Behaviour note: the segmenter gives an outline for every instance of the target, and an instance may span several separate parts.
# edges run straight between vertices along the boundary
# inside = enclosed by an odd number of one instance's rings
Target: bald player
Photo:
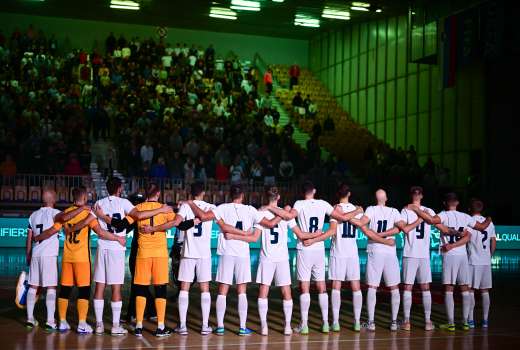
[[[47,319],[45,326],[45,331],[53,331],[58,329],[55,320],[56,289],[58,281],[57,259],[59,252],[59,240],[57,235],[42,235],[44,231],[51,228],[55,222],[62,222],[68,220],[85,209],[85,207],[80,207],[76,210],[66,214],[60,213],[60,211],[54,208],[56,200],[56,193],[51,189],[45,189],[42,196],[43,202],[43,206],[39,209],[31,214],[29,221],[26,245],[27,262],[30,267],[28,280],[30,288],[27,295],[27,317],[26,328],[32,328],[38,324],[34,317],[33,313],[36,300],[36,294],[39,287],[46,289],[46,297]]]

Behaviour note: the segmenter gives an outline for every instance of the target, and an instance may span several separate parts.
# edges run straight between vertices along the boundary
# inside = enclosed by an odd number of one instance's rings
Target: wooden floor
[[[520,349],[520,304],[518,296],[520,289],[520,251],[498,253],[493,262],[495,288],[491,294],[490,328],[486,331],[479,328],[468,332],[458,331],[452,334],[442,331],[426,332],[422,330],[423,322],[420,294],[414,294],[414,304],[412,308],[412,321],[415,327],[411,332],[400,331],[391,333],[388,329],[390,311],[388,293],[384,290],[379,291],[376,312],[377,332],[369,332],[363,329],[360,333],[351,332],[352,320],[351,292],[346,288],[342,294],[343,300],[341,317],[342,329],[340,333],[325,335],[319,333],[321,317],[316,294],[312,294],[312,302],[309,320],[311,331],[309,336],[283,336],[282,331],[283,314],[279,291],[273,290],[269,302],[269,316],[270,334],[266,337],[255,333],[248,337],[239,337],[235,333],[238,328],[237,297],[233,291],[228,295],[225,336],[202,336],[198,333],[200,320],[199,292],[191,293],[188,320],[189,336],[174,335],[163,339],[157,339],[150,334],[154,327],[153,323],[145,322],[145,336],[140,339],[130,334],[123,337],[88,335],[79,335],[72,331],[64,334],[54,333],[48,334],[39,328],[29,331],[24,328],[25,312],[16,308],[13,303],[16,274],[24,267],[23,250],[1,248],[0,253],[0,326],[3,341],[0,350],[20,349],[61,349],[65,350],[86,349],[146,349],[150,348],[167,349],[264,349],[268,350],[289,349],[311,350],[320,349],[395,349],[403,350],[428,349],[454,350],[463,349]],[[442,291],[438,285],[438,266],[432,261],[434,276],[432,319],[436,325],[445,322]],[[249,306],[248,326],[255,331],[259,331],[259,321],[256,302],[257,288],[253,283],[248,290]],[[178,320],[176,304],[170,300],[167,310],[167,326],[174,327]],[[299,310],[297,290],[293,287],[295,304],[293,316],[293,326],[299,321]],[[36,318],[44,322],[45,307],[41,301],[36,307]],[[71,302],[69,323],[75,327],[77,320],[74,303]],[[110,318],[109,304],[105,303],[106,316],[105,321],[108,330]],[[213,301],[210,322],[213,326],[216,322]],[[480,320],[479,298],[477,294],[476,320]],[[460,315],[460,303],[456,297],[456,316]],[[93,309],[89,311],[89,322],[94,323]],[[212,286],[212,298],[214,302],[216,286]],[[124,291],[126,304],[128,289],[125,285]],[[170,297],[175,291],[169,288]],[[367,317],[364,307],[362,317]]]

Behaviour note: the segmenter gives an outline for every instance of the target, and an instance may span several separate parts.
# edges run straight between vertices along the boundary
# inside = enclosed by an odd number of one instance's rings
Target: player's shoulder
[[[353,204],[349,202],[350,203],[338,203],[338,205],[344,212],[348,212],[352,211],[356,209],[356,206]]]
[[[425,206],[421,206],[421,208],[424,212],[424,210],[428,212],[431,215],[435,215],[435,211],[434,210],[430,208]]]

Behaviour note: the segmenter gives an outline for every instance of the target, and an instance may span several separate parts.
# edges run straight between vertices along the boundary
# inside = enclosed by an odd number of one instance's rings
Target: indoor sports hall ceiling
[[[37,15],[121,22],[225,32],[233,32],[281,37],[307,39],[319,30],[341,27],[349,22],[370,20],[407,12],[408,1],[400,0],[377,0],[360,2],[339,0],[332,1],[320,0],[256,0],[252,1],[230,0],[133,0],[131,6],[139,6],[139,9],[116,9],[110,7],[111,3],[119,5],[127,0],[0,0],[0,11]],[[209,17],[212,7],[217,9],[212,11],[220,18]],[[221,18],[222,13],[231,14],[231,18]],[[316,20],[319,20],[319,28],[304,25],[316,25]],[[256,10],[247,9],[248,6],[256,7]],[[294,24],[300,18],[300,25]],[[346,20],[347,15],[350,19]]]

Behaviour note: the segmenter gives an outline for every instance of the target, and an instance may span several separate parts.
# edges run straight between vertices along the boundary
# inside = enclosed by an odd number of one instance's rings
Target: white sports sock
[[[244,293],[238,295],[238,307],[240,324],[240,328],[244,328],[246,327],[248,308],[248,304],[247,295]]]
[[[283,300],[283,308],[285,319],[285,326],[289,326],[290,327],[292,317],[293,305],[293,301],[292,299],[290,300]]]
[[[118,327],[120,324],[120,318],[122,307],[122,301],[113,301],[111,302],[112,318],[112,323],[114,327]]]
[[[422,300],[423,304],[425,321],[428,322],[430,321],[431,313],[432,300],[431,296],[431,292],[428,290],[422,292]]]
[[[46,298],[47,319],[47,323],[51,324],[55,324],[55,317],[56,297],[56,289],[47,289]]]
[[[410,313],[412,304],[412,292],[407,290],[405,290],[402,297],[403,299],[403,309],[404,319],[405,321],[409,321],[410,317]]]
[[[202,293],[201,294],[201,300],[202,320],[202,324],[204,327],[208,327],[208,323],[211,306],[211,296],[209,292],[204,292]]]
[[[339,318],[341,302],[341,291],[336,289],[332,289],[331,294],[332,313],[333,315],[333,324],[339,324]]]
[[[474,315],[475,299],[474,294],[475,293],[471,292],[469,294],[469,308],[468,317],[468,321],[473,321],[474,319]]]
[[[376,292],[377,290],[373,288],[368,288],[367,295],[367,307],[369,323],[374,321],[375,308],[376,302]]]
[[[359,291],[354,291],[353,294],[352,299],[353,297],[354,318],[355,322],[358,323],[360,322],[360,319],[362,307],[363,298],[362,293],[359,289]]]
[[[447,292],[449,291],[445,292],[445,303],[446,313],[448,321],[448,324],[454,324],[454,305],[453,292]]]
[[[266,298],[258,298],[258,310],[262,328],[267,327],[267,321],[268,303],[268,299]]]
[[[179,293],[178,298],[178,304],[179,318],[180,326],[181,328],[186,326],[186,321],[187,313],[189,302],[189,295],[188,291],[183,291],[182,289]]]
[[[396,321],[398,315],[400,303],[400,296],[399,289],[394,289],[392,290],[391,291],[391,305],[392,321]]]
[[[226,310],[226,296],[224,295],[219,295],[217,296],[216,305],[216,306],[217,327],[222,328],[224,327],[224,318]]]
[[[466,291],[462,292],[462,304],[463,322],[467,322],[470,308],[470,295],[469,291]]]
[[[490,297],[489,292],[482,292],[481,294],[482,302],[483,320],[487,321],[488,319],[489,312],[490,306]]]
[[[321,311],[323,323],[326,324],[328,324],[329,301],[329,297],[327,293],[320,293],[319,296],[319,303]]]
[[[26,298],[27,318],[28,321],[33,321],[34,319],[34,310],[36,299],[36,295],[37,289],[31,288],[29,288]]]
[[[301,320],[301,325],[305,327],[308,323],[308,315],[310,304],[310,294],[308,293],[304,293],[300,295],[300,300]]]
[[[103,323],[103,319],[104,303],[104,299],[93,299],[94,311],[95,311],[96,323]]]

